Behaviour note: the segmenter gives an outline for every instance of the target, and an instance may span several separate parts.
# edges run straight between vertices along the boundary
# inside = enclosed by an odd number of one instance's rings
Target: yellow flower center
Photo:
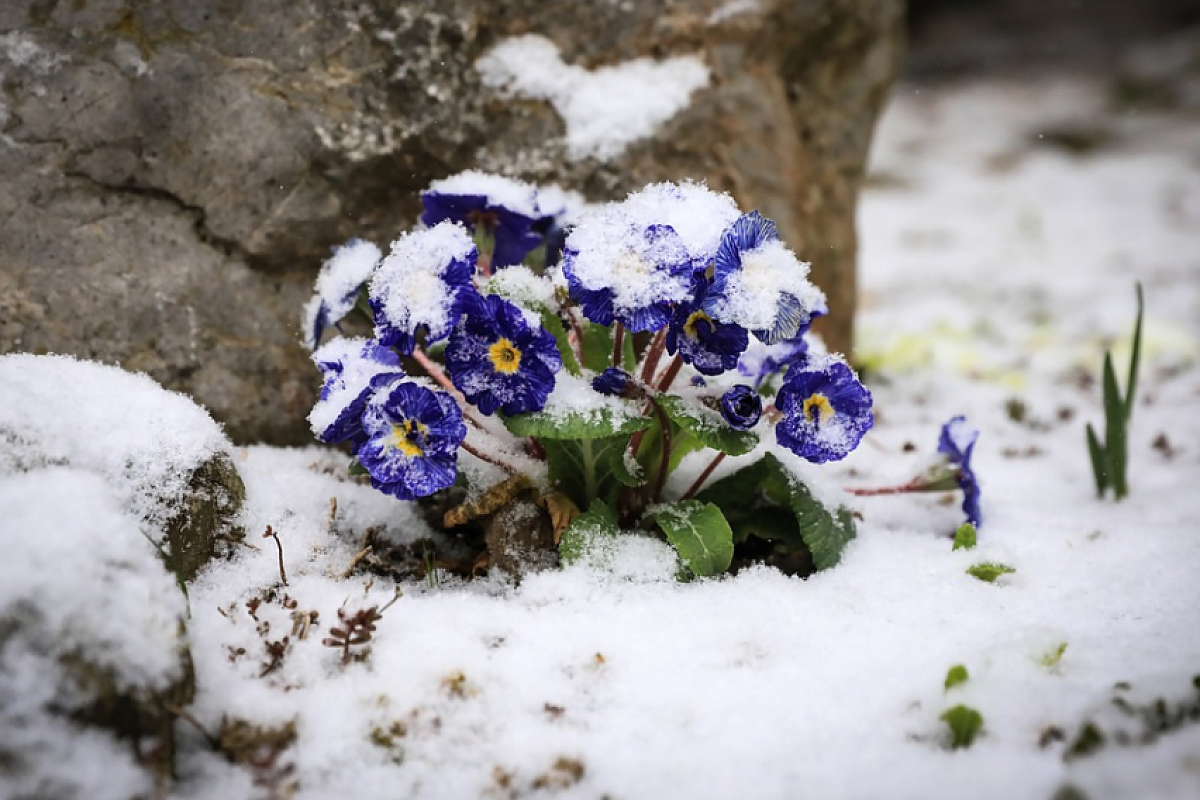
[[[500,373],[509,374],[516,372],[520,368],[521,352],[507,338],[500,338],[489,347],[488,354],[495,370]]]
[[[418,457],[423,456],[424,452],[420,444],[423,440],[427,430],[426,426],[415,420],[407,420],[403,424],[394,425],[389,444],[407,457]]]
[[[713,327],[712,319],[702,310],[698,310],[689,316],[683,327],[686,335],[690,338],[695,339],[699,338],[697,327],[698,324],[702,323],[708,326],[708,330],[711,331]]]
[[[825,395],[818,393],[814,393],[806,399],[803,404],[803,411],[805,418],[817,425],[824,423],[834,416],[835,412],[829,400]]]

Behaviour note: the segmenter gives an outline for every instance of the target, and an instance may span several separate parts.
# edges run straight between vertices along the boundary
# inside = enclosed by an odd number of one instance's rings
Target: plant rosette
[[[325,381],[309,420],[318,439],[350,448],[352,472],[399,500],[419,503],[473,549],[471,571],[488,562],[491,524],[520,503],[538,513],[506,515],[551,535],[517,535],[526,547],[555,548],[565,564],[577,559],[601,536],[648,535],[664,538],[678,551],[684,577],[711,576],[772,553],[802,572],[834,566],[855,533],[854,517],[844,506],[827,505],[794,465],[836,462],[854,451],[873,423],[870,393],[843,358],[809,347],[808,327],[828,310],[822,292],[808,281],[808,269],[780,239],[774,223],[755,212],[742,213],[730,197],[695,183],[658,183],[605,206],[564,207],[561,189],[543,190],[515,180],[470,171],[436,183],[423,194],[421,225],[392,242],[389,253],[357,239],[337,249],[322,269],[305,316],[305,334]],[[357,313],[373,328],[372,338],[322,337]],[[962,476],[969,476],[970,445],[948,453]]]

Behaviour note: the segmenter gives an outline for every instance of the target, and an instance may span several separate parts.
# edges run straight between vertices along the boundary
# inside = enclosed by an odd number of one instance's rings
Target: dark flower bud
[[[727,391],[720,399],[720,410],[723,417],[732,428],[743,431],[753,428],[760,418],[762,413],[762,400],[756,391],[747,385],[739,384]]]

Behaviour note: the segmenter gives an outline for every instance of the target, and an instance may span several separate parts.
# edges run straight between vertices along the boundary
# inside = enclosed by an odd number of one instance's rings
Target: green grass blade
[[[1137,301],[1137,314],[1134,331],[1124,405],[1124,416],[1127,422],[1131,417],[1132,410],[1135,400],[1139,369],[1144,305],[1143,289],[1140,282],[1136,285]]]
[[[1115,498],[1121,500],[1127,493],[1126,468],[1126,428],[1125,405],[1117,385],[1111,354],[1106,352],[1103,374],[1103,401],[1106,427],[1105,432],[1105,448],[1110,468],[1109,479],[1114,491]]]
[[[1107,490],[1109,485],[1108,479],[1109,469],[1106,452],[1098,440],[1092,426],[1089,422],[1086,426],[1087,441],[1098,497],[1102,497]]]

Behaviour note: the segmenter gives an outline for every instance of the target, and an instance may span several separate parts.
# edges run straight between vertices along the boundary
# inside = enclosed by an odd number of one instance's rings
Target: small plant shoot
[[[1129,493],[1128,472],[1128,432],[1136,394],[1140,357],[1144,304],[1142,285],[1138,283],[1136,288],[1137,312],[1125,390],[1123,394],[1118,386],[1111,351],[1105,353],[1102,383],[1104,418],[1104,440],[1100,439],[1090,422],[1086,427],[1087,444],[1098,498],[1104,497],[1110,488],[1116,501],[1123,499]]]
[[[951,749],[962,749],[970,747],[974,742],[983,727],[983,717],[978,711],[965,705],[960,704],[944,712],[940,718],[948,726],[950,737],[949,745]]]

